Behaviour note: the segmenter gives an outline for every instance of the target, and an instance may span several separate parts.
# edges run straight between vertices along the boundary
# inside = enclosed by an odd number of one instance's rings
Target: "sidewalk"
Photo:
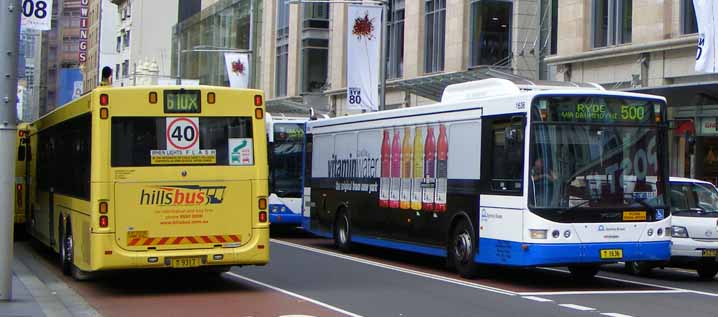
[[[101,316],[58,276],[47,268],[37,250],[33,249],[28,242],[15,242],[14,247],[13,272],[13,300],[8,302],[0,302],[0,317],[30,316],[34,317],[51,316]]]

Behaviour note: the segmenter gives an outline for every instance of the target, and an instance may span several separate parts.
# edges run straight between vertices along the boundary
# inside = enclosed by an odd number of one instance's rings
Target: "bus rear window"
[[[252,117],[204,117],[186,118],[164,117],[113,117],[111,135],[111,162],[113,167],[123,167],[197,165],[253,165]],[[241,156],[237,150],[242,148]]]

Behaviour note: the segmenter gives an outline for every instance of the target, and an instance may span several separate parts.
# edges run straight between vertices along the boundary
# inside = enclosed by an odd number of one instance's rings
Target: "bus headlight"
[[[529,229],[531,239],[547,239],[547,231],[549,230],[543,229]]]
[[[681,238],[689,238],[686,227],[678,226],[673,226],[671,231],[672,231],[671,237]]]

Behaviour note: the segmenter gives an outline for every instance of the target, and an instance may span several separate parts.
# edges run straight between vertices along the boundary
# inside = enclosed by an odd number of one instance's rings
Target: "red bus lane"
[[[179,271],[175,272],[159,271],[107,272],[95,279],[85,282],[78,282],[69,277],[63,276],[59,266],[49,251],[28,248],[30,252],[40,254],[34,257],[41,265],[68,285],[90,305],[104,316],[251,316],[255,317],[268,316],[300,315],[307,316],[347,316],[339,311],[330,309],[301,298],[299,294],[289,294],[237,277],[234,273],[226,274],[217,274]],[[236,270],[240,275],[242,270]]]

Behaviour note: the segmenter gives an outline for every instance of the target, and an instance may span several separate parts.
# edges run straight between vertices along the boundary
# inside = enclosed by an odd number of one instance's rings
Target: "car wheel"
[[[628,273],[634,275],[643,276],[647,276],[651,274],[653,267],[650,263],[646,262],[638,261],[626,261],[625,264],[625,268]]]
[[[716,275],[717,273],[718,275],[718,266],[714,265],[708,265],[702,264],[697,268],[697,272],[701,280],[713,280]]]
[[[465,278],[473,278],[477,276],[478,272],[478,265],[475,261],[475,257],[477,249],[477,242],[473,228],[467,220],[461,220],[454,228],[450,242],[450,256],[455,268],[459,275]]]
[[[349,219],[346,211],[341,210],[338,215],[336,219],[334,229],[334,242],[336,246],[340,251],[345,252],[350,252],[351,248],[351,227]]]

